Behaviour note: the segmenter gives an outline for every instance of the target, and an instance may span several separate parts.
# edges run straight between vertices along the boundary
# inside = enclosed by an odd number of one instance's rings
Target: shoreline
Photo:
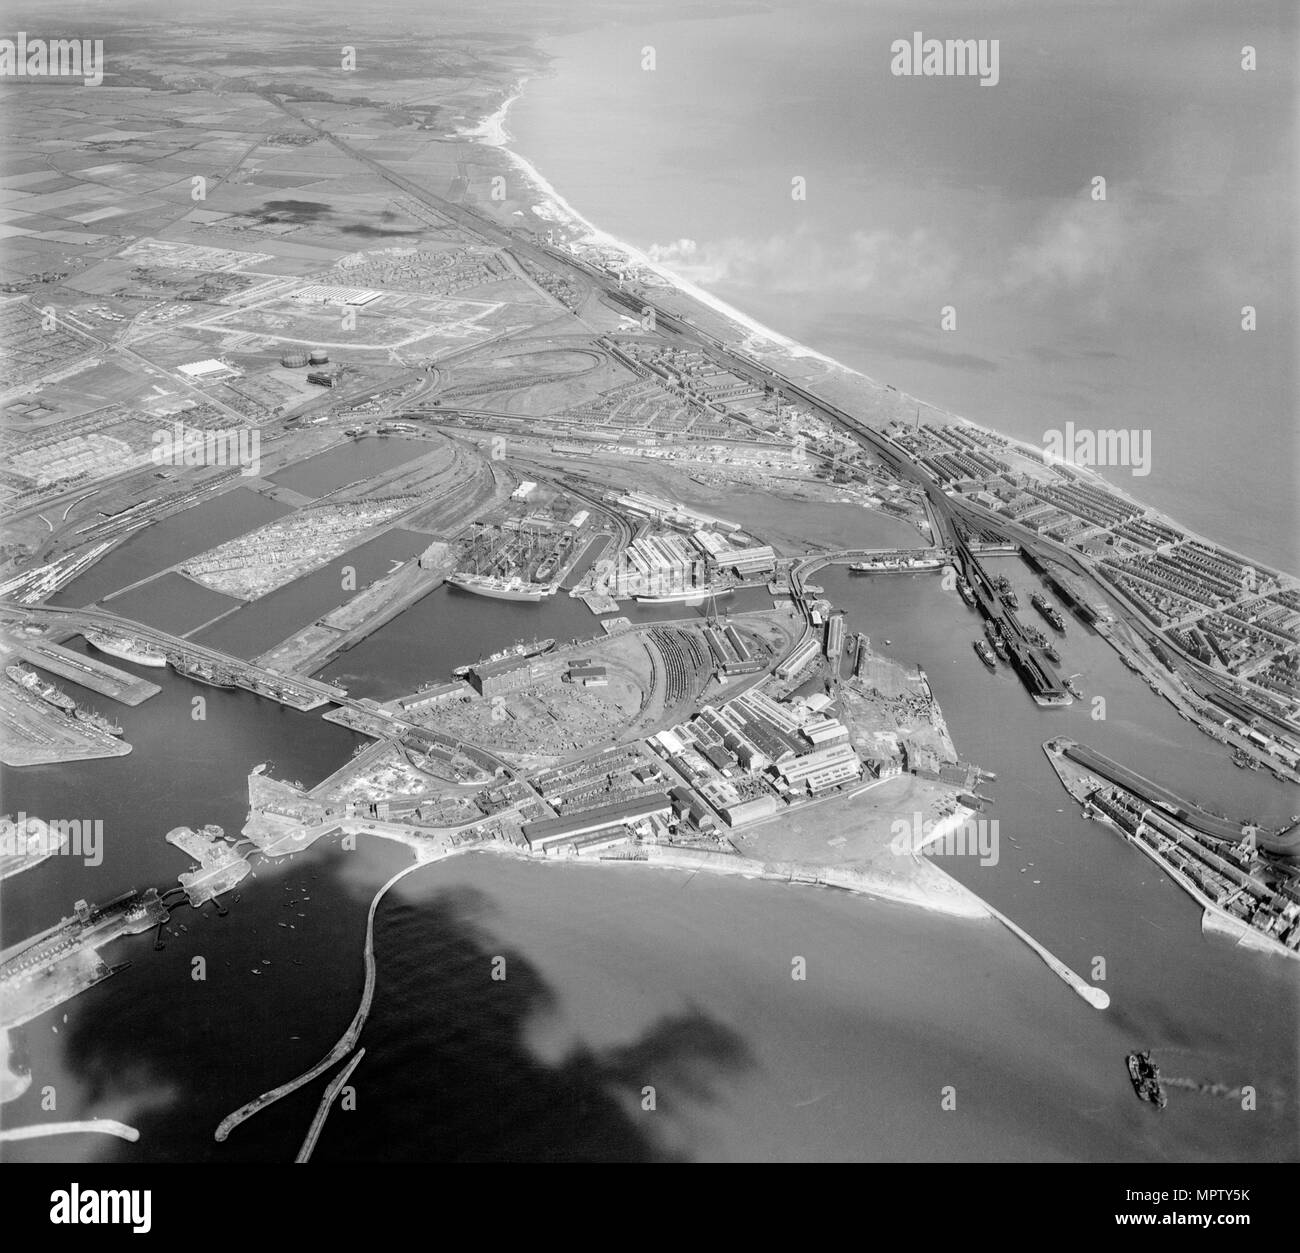
[[[774,330],[646,255],[639,249],[602,229],[576,209],[530,161],[510,145],[513,138],[505,125],[509,109],[522,95],[529,79],[519,79],[512,92],[494,112],[476,125],[458,132],[462,139],[499,149],[523,175],[525,180],[540,199],[533,207],[533,212],[542,219],[555,222],[575,232],[582,243],[620,253],[636,264],[658,275],[665,284],[694,299],[761,340],[798,358],[812,358],[837,370],[865,379],[875,387],[886,386],[862,372]],[[911,396],[907,398],[936,407]]]
[[[472,126],[463,127],[456,134],[461,140],[498,149],[521,174],[538,199],[531,207],[536,216],[575,231],[578,242],[624,255],[632,263],[656,274],[667,286],[692,299],[747,333],[740,345],[747,351],[759,351],[749,341],[756,339],[798,360],[811,359],[881,390],[892,390],[899,398],[923,407],[947,421],[992,433],[1007,441],[1015,450],[1051,468],[1042,449],[1019,437],[976,421],[884,383],[869,374],[776,331],[651,258],[636,247],[602,229],[576,209],[530,161],[510,145],[513,140],[506,123],[510,109],[523,95],[531,76],[517,78],[508,96],[494,111]],[[1204,542],[1264,572],[1287,578],[1300,577],[1282,567],[1262,564],[1247,554],[1191,528],[1106,477],[1095,467],[1063,463],[1180,531],[1187,540]]]

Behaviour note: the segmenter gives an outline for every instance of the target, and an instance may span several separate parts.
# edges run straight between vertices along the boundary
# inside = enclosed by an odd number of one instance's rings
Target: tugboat
[[[1159,1108],[1164,1108],[1167,1103],[1167,1098],[1160,1081],[1159,1068],[1152,1062],[1150,1051],[1146,1050],[1136,1053],[1130,1053],[1126,1059],[1128,1071],[1136,1094],[1141,1100],[1154,1104]]]
[[[1074,676],[1063,679],[1063,685],[1066,691],[1074,698],[1080,700],[1083,698],[1083,694]]]
[[[969,607],[975,607],[975,596],[974,591],[970,583],[965,578],[960,578],[957,583],[957,589],[960,595]]]
[[[980,658],[990,670],[995,670],[997,666],[997,660],[994,652],[984,640],[975,640],[973,646]]]

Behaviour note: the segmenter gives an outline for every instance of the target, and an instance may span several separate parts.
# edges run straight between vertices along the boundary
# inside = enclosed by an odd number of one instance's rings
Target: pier
[[[351,1023],[329,1054],[303,1074],[257,1097],[223,1119],[213,1134],[217,1142],[223,1142],[236,1127],[262,1109],[316,1078],[353,1049],[367,1018],[373,997],[375,984],[375,965],[373,953],[374,921],[378,905],[389,890],[402,878],[425,865],[425,861],[417,861],[393,875],[379,888],[369,907],[364,953],[365,979],[362,999]],[[310,1143],[304,1142],[303,1151],[310,1152],[315,1140],[311,1138]],[[323,1124],[323,1116],[318,1109],[318,1117]]]
[[[330,1110],[336,1097],[365,1055],[366,1050],[362,1048],[356,1052],[347,1065],[328,1085],[319,1105],[315,1116],[302,1145],[295,1159],[295,1164],[302,1164],[309,1161]]]
[[[23,640],[9,635],[0,642],[0,651],[14,654],[23,660],[128,706],[137,706],[162,690],[159,685],[99,660],[73,651],[49,640]]]
[[[1081,997],[1096,1009],[1103,1010],[1109,1007],[1110,1001],[1108,993],[1090,984],[1067,966],[1040,943],[1005,915],[985,902],[990,913],[1027,945],[1069,986]]]

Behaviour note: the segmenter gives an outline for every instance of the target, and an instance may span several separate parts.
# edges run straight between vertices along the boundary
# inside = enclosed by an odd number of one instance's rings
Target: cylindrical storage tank
[[[303,352],[293,351],[284,354],[281,359],[282,366],[289,368],[300,368],[308,366],[308,355]]]
[[[309,360],[311,365],[320,365],[329,363],[329,357],[327,351],[320,349],[311,351]]]

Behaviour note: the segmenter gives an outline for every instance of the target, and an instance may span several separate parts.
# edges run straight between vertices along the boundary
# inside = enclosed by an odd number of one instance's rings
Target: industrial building
[[[670,797],[666,792],[655,792],[636,799],[598,807],[583,812],[523,824],[522,832],[532,850],[546,849],[550,845],[613,827],[624,828],[645,821],[652,815],[668,816],[672,808]],[[624,829],[620,838],[627,839],[627,833]]]
[[[818,640],[814,636],[807,639],[795,649],[793,653],[783,662],[777,668],[775,672],[778,678],[784,679],[788,678],[804,669],[821,651]]]
[[[836,613],[830,616],[826,623],[825,640],[825,656],[832,661],[837,661],[840,657],[843,648],[844,636],[844,614]]]
[[[475,664],[470,670],[468,676],[471,683],[480,694],[486,697],[502,693],[521,690],[556,673],[558,666],[562,664],[554,659],[524,659],[508,657],[499,661]]]
[[[412,713],[429,708],[446,700],[469,695],[469,689],[463,680],[458,680],[425,688],[401,699],[398,703],[404,712]]]
[[[584,687],[597,686],[606,686],[608,682],[607,666],[601,665],[580,665],[575,663],[571,665],[566,676],[569,682],[579,684]]]
[[[822,748],[792,760],[778,763],[775,769],[790,788],[805,786],[808,792],[814,794],[859,778],[862,770],[861,763],[853,747],[845,742]]]

